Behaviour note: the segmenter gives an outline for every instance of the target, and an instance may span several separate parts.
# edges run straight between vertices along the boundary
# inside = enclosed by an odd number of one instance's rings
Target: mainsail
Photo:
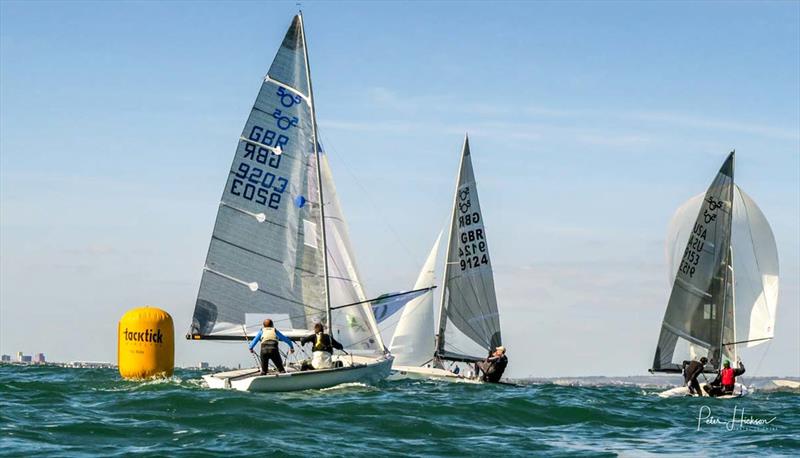
[[[189,337],[196,339],[243,339],[255,332],[264,318],[272,318],[277,327],[291,334],[307,333],[315,322],[331,322],[333,335],[349,348],[382,353],[384,347],[368,304],[344,308],[331,313],[331,305],[364,301],[364,295],[350,246],[346,225],[337,199],[329,166],[318,141],[302,16],[296,15],[265,78],[240,138],[221,201],[202,277]]]
[[[448,243],[436,348],[436,358],[459,361],[482,361],[494,347],[501,345],[500,324],[488,246],[470,154],[468,138],[465,137],[455,195]]]
[[[653,363],[652,371],[671,372],[680,371],[683,360],[707,357],[711,366],[717,368],[721,365],[723,357],[733,359],[735,355],[735,311],[733,305],[736,293],[732,285],[739,280],[739,272],[734,272],[732,261],[738,253],[731,248],[731,225],[735,215],[734,206],[734,185],[733,181],[734,153],[731,153],[704,195],[697,211],[687,204],[679,209],[672,223],[674,234],[668,238],[668,243],[682,247],[678,260],[674,248],[668,250],[668,255],[673,261],[672,266],[677,265],[672,290],[664,317]],[[684,224],[674,222],[685,220],[691,216],[693,223],[689,228]]]

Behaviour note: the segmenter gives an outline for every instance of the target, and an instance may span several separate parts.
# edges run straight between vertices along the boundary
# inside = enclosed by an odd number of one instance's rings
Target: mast
[[[331,336],[333,336],[330,295],[330,285],[328,271],[327,241],[324,206],[323,189],[319,151],[318,132],[311,76],[310,75],[310,66],[302,11],[300,10],[298,15],[300,20],[306,69],[306,74],[309,91],[309,101],[312,124],[312,134],[314,155],[316,160],[317,176],[318,194],[321,218],[321,225],[323,264],[323,270],[325,289],[325,297],[326,317],[328,329]]]
[[[726,260],[723,293],[722,309],[720,325],[719,358],[717,369],[722,368],[722,361],[724,353],[725,344],[724,340],[725,332],[726,315],[728,306],[728,289],[730,285],[733,262],[732,255],[732,226],[734,207],[734,179],[735,149],[730,154],[731,166],[730,175],[731,179],[729,196],[730,208],[729,207],[730,215],[727,226],[728,242],[728,252],[725,258]],[[735,311],[734,304],[730,304],[732,312],[732,317]]]
[[[436,348],[433,356],[438,358],[439,352],[443,349],[444,343],[444,330],[446,317],[445,314],[445,304],[447,291],[447,287],[446,283],[448,278],[451,267],[449,261],[455,216],[458,194],[458,190],[460,185],[465,153],[468,147],[468,133],[465,136],[457,177],[455,191],[453,194],[453,201],[447,243],[447,248],[445,256],[445,267],[443,277],[443,285],[440,304],[440,309],[438,330],[436,336]]]

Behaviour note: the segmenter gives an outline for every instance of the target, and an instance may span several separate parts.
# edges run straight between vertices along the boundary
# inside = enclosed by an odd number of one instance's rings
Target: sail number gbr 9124
[[[458,209],[458,219],[459,239],[458,250],[460,267],[462,271],[489,264],[487,246],[483,227],[481,223],[482,219],[479,209],[472,207],[469,185],[459,190],[457,203]]]

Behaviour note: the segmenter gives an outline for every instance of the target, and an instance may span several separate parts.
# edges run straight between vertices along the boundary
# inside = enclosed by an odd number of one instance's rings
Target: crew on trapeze
[[[257,344],[261,343],[260,354],[261,375],[266,375],[268,368],[268,362],[272,361],[278,372],[282,373],[286,372],[283,363],[279,349],[279,340],[287,343],[290,347],[289,353],[293,353],[294,349],[292,341],[275,328],[271,319],[264,319],[262,328],[256,335],[249,346],[250,352],[255,353],[254,348]]]
[[[495,383],[499,382],[508,364],[508,359],[505,354],[507,352],[503,346],[498,346],[492,354],[482,362],[478,362],[476,365],[478,370],[483,373],[481,379],[485,382]]]
[[[730,361],[725,360],[717,376],[710,384],[705,386],[704,388],[708,395],[713,397],[733,394],[736,381],[736,377],[745,373],[745,368],[743,364],[739,359],[738,364],[738,368],[735,369],[731,367]]]
[[[707,357],[701,357],[699,361],[695,360],[683,362],[683,372],[685,383],[688,388],[691,395],[703,396],[697,377],[703,372],[705,366],[708,362]]]
[[[312,358],[310,364],[307,361],[303,362],[301,370],[318,369],[323,369],[333,367],[332,357],[334,348],[343,350],[343,346],[328,334],[324,332],[324,326],[320,323],[314,324],[314,334],[304,337],[300,340],[300,344],[313,343],[312,352]]]

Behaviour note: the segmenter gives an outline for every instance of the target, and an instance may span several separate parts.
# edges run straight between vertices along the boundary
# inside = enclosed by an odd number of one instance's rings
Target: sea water
[[[445,383],[429,381],[385,381],[376,386],[348,385],[325,390],[290,393],[250,393],[207,389],[202,384],[200,371],[178,370],[172,379],[141,382],[123,381],[114,369],[78,369],[47,366],[0,366],[0,456],[123,456],[141,454],[149,456],[235,456],[273,453],[282,455],[395,456],[467,455],[638,456],[649,454],[752,456],[758,454],[800,456],[800,393],[760,391],[740,399],[679,398],[663,399],[656,395],[661,389],[630,385],[573,386],[538,382],[520,387]]]

